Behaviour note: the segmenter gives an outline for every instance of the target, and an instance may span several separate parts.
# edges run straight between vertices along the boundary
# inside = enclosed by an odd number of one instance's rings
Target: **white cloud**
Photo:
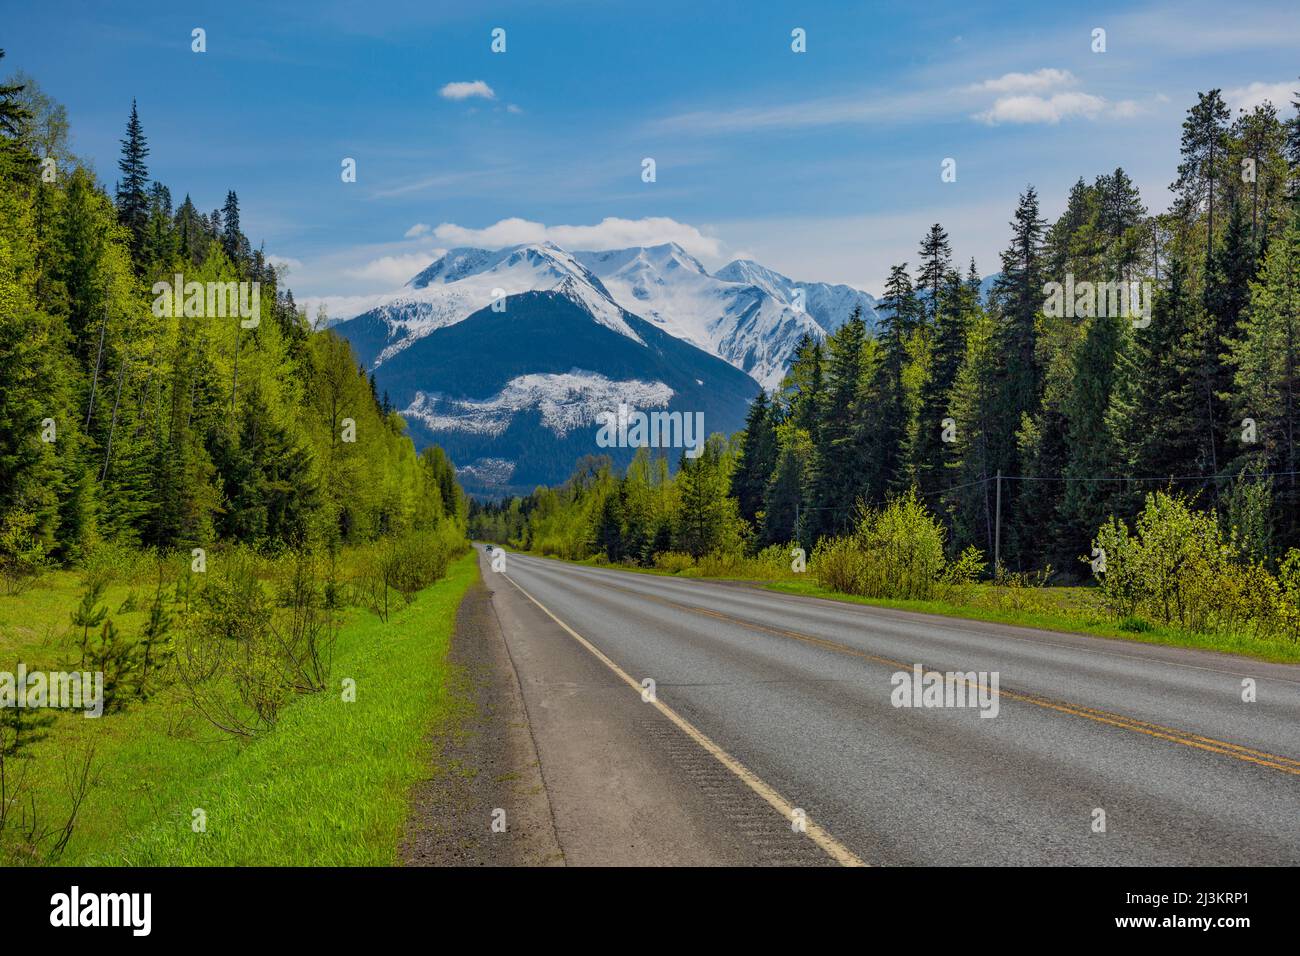
[[[1093,120],[1103,116],[1125,119],[1140,115],[1144,109],[1136,100],[1128,99],[1112,103],[1101,96],[1064,88],[1078,86],[1078,78],[1067,69],[1043,68],[1030,73],[1012,72],[966,87],[962,92],[970,94],[989,93],[997,94],[992,106],[972,117],[990,125],[1043,123],[1056,124],[1065,119],[1081,117]]]
[[[1225,101],[1233,111],[1240,109],[1249,112],[1266,101],[1270,102],[1283,113],[1291,102],[1300,83],[1288,81],[1276,83],[1253,82],[1246,86],[1228,90],[1224,92]]]
[[[296,297],[296,304],[305,311],[308,321],[314,325],[318,323],[321,308],[325,310],[325,325],[330,325],[361,314],[378,305],[383,298],[378,296],[315,296],[307,295]]]
[[[1253,3],[1249,12],[1242,10],[1236,17],[1224,17],[1220,6],[1209,2],[1190,3],[1181,0],[1175,4],[1154,5],[1135,12],[1115,15],[1114,26],[1107,22],[1113,47],[1118,36],[1128,38],[1129,45],[1155,55],[1168,51],[1184,56],[1230,53],[1255,53],[1274,49],[1292,52],[1300,42],[1300,20],[1294,14],[1294,0],[1279,0],[1273,3]]]
[[[520,107],[515,104],[508,104],[506,108],[509,113],[516,114],[520,114],[524,111]]]
[[[651,122],[647,127],[652,134],[681,132],[694,134],[713,135],[774,129],[797,129],[849,124],[865,124],[896,120],[917,121],[949,112],[952,107],[944,91],[911,93],[867,92],[850,97],[830,97],[806,100],[769,107],[752,107],[700,110],[665,117]]]
[[[393,287],[403,284],[425,267],[445,253],[446,249],[429,249],[417,252],[383,256],[369,261],[357,268],[345,270],[345,274],[354,279],[371,280]]]
[[[415,238],[429,233],[432,227],[428,224],[424,223],[416,223],[407,230],[404,234],[404,238]]]
[[[990,92],[1002,94],[1011,94],[1041,92],[1062,86],[1074,86],[1078,80],[1070,71],[1051,68],[1043,68],[1031,73],[1009,72],[997,78],[987,80],[966,88],[970,92]]]
[[[648,217],[636,220],[608,217],[594,225],[549,225],[520,218],[508,218],[481,229],[466,228],[452,223],[442,223],[432,231],[436,239],[454,246],[475,246],[493,249],[524,243],[550,241],[566,249],[598,251],[675,242],[693,255],[714,259],[722,254],[722,245],[719,239],[704,234],[696,227],[665,217]]]
[[[1080,92],[1062,92],[1047,97],[1031,94],[999,97],[990,109],[975,115],[976,118],[990,125],[1006,123],[1018,124],[1039,123],[1057,124],[1063,119],[1080,116],[1090,119],[1095,119],[1108,109],[1107,101],[1102,97]]]
[[[446,99],[458,101],[478,97],[490,100],[495,99],[496,94],[488,84],[481,80],[471,81],[449,82],[440,89],[439,95]]]
[[[278,270],[282,268],[286,270],[286,274],[296,270],[301,270],[303,263],[299,260],[294,258],[272,254],[267,254],[266,259],[270,265]]]

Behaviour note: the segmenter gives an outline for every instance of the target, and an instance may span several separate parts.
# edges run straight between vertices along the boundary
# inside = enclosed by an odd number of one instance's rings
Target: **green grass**
[[[1056,587],[1023,589],[1013,598],[1034,605],[1020,607],[1000,605],[1013,589],[974,584],[971,602],[961,604],[937,600],[926,601],[874,599],[823,589],[814,580],[798,581],[763,582],[763,586],[770,590],[859,604],[1062,632],[1086,634],[1110,639],[1195,648],[1243,655],[1279,663],[1300,663],[1300,645],[1229,634],[1209,634],[1166,627],[1139,619],[1115,620],[1094,606],[1088,588]]]
[[[330,690],[296,699],[282,711],[274,731],[250,741],[233,740],[205,723],[175,686],[147,703],[95,720],[62,713],[46,739],[32,745],[33,763],[43,775],[37,806],[54,816],[66,798],[59,784],[62,757],[95,746],[95,780],[62,863],[140,865],[390,865],[395,863],[412,784],[428,774],[427,734],[457,706],[449,685],[445,657],[459,602],[479,573],[473,552],[454,560],[446,576],[384,622],[367,612],[352,610],[336,644]],[[20,597],[0,597],[0,670],[24,659],[30,668],[54,666],[68,654],[67,616],[80,590],[75,574],[59,573]],[[340,688],[344,677],[356,680],[356,702],[343,702]],[[129,589],[119,586],[108,591],[108,606],[115,611]],[[206,812],[206,832],[196,833],[190,825],[195,808]],[[114,615],[133,634],[133,615]]]

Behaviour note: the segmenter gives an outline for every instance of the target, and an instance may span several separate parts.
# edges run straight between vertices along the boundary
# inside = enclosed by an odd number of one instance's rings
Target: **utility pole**
[[[999,580],[1001,568],[1000,561],[1000,534],[1001,512],[1001,473],[999,469],[996,476],[995,537],[995,581]]]

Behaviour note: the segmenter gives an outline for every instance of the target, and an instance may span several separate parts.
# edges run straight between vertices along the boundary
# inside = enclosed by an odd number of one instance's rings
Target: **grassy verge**
[[[54,783],[61,758],[93,744],[95,780],[62,863],[145,865],[383,865],[394,864],[411,786],[427,771],[425,736],[454,706],[446,684],[445,655],[460,600],[479,572],[473,552],[454,560],[446,576],[385,622],[354,608],[337,640],[330,691],[299,698],[283,710],[273,732],[248,742],[229,739],[201,720],[176,686],[148,702],[98,720],[62,713],[46,738],[33,745],[32,756]],[[19,598],[0,599],[0,659],[53,667],[77,587],[75,575],[58,575]],[[41,786],[38,799],[55,816],[63,793],[57,786]],[[356,702],[344,702],[340,688],[345,677],[356,681]],[[194,810],[206,813],[206,832],[193,832]],[[111,607],[126,596],[126,587],[108,593]]]
[[[1237,654],[1280,663],[1300,663],[1300,645],[1262,640],[1248,636],[1208,634],[1152,625],[1141,631],[1124,630],[1114,619],[1088,610],[1087,588],[1032,588],[1036,607],[1004,607],[997,604],[1009,589],[975,584],[971,603],[959,604],[937,600],[921,601],[874,599],[827,590],[810,581],[757,582],[769,590],[879,607],[1070,633],[1079,633],[1110,639],[1193,648]]]
[[[1110,639],[1200,649],[1241,655],[1278,663],[1300,663],[1300,645],[1233,634],[1208,634],[1146,623],[1141,631],[1123,628],[1096,603],[1094,589],[1077,587],[1009,588],[985,584],[970,585],[968,600],[961,602],[875,599],[842,593],[819,586],[812,574],[772,581],[732,575],[707,576],[694,567],[676,573],[662,569],[610,564],[590,558],[572,563],[661,576],[735,581],[753,584],[773,591],[942,616],[999,623],[1066,633],[1078,633]],[[533,554],[533,556],[564,560],[550,555]]]

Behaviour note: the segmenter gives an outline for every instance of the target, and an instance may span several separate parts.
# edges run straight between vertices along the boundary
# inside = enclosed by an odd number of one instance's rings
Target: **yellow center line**
[[[1079,717],[1201,750],[1226,756],[1300,777],[1300,760],[1271,753],[1119,714],[1036,695],[999,688],[999,696],[1057,712]],[[706,608],[689,605],[600,580],[600,585],[701,615],[799,641],[901,670],[911,670],[915,664],[876,655],[838,642],[797,631],[757,623]],[[966,679],[933,671],[956,683],[972,686]]]
[[[648,702],[770,805],[788,821],[793,821],[796,808],[771,787],[692,724],[656,697]],[[504,572],[504,577],[575,640],[641,696],[643,689],[641,684],[628,674],[598,648],[579,634]],[[861,859],[805,815],[803,833],[834,860],[844,866],[867,866]]]

